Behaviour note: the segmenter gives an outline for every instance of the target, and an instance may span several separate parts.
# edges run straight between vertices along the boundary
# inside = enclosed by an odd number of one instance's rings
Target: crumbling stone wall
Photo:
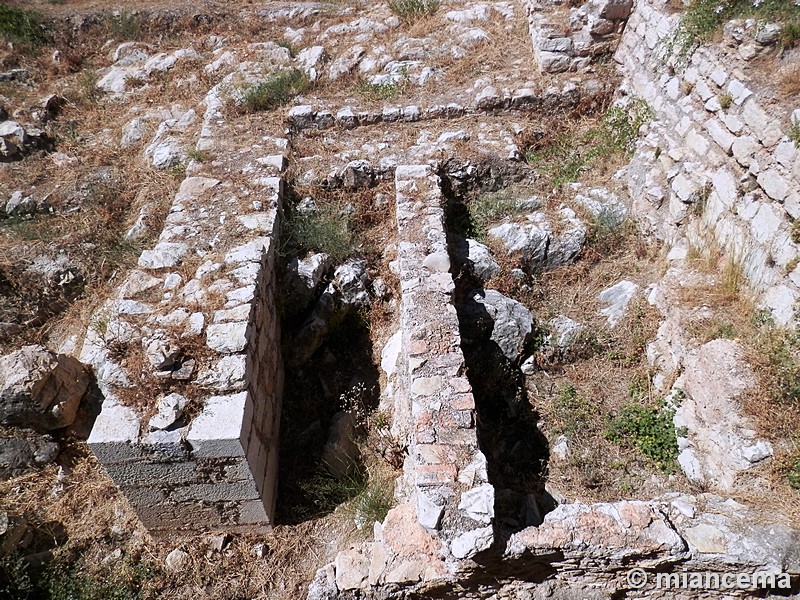
[[[283,382],[279,324],[275,308],[275,266],[280,218],[285,139],[264,137],[257,146],[229,147],[242,133],[225,123],[218,87],[206,99],[207,108],[197,148],[219,157],[212,162],[192,163],[174,200],[157,244],[140,255],[138,268],[129,274],[116,297],[108,301],[91,322],[80,358],[95,367],[104,402],[87,443],[136,510],[144,525],[153,531],[224,529],[267,531],[271,526],[275,500],[279,425]]]
[[[800,247],[792,240],[791,222],[800,216],[800,151],[786,135],[792,123],[800,120],[798,107],[775,102],[759,91],[747,75],[742,51],[727,51],[721,46],[701,47],[682,60],[679,45],[672,42],[681,16],[667,12],[664,0],[638,0],[616,55],[627,79],[627,92],[646,100],[655,113],[655,120],[628,170],[627,177],[636,212],[648,223],[652,231],[685,254],[687,242],[703,249],[710,235],[737,264],[780,326],[794,323],[794,306],[800,294],[800,270],[796,264]],[[753,40],[751,46],[767,50],[766,45]]]
[[[581,72],[588,70],[595,58],[612,54],[617,47],[633,5],[633,0],[590,0],[577,7],[569,8],[568,4],[559,0],[524,0],[535,63],[542,73]]]

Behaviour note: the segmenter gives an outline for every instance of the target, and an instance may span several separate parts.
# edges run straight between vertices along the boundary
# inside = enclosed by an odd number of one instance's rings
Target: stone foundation
[[[210,93],[198,148],[221,157],[209,163],[192,163],[175,198],[157,244],[140,255],[138,268],[130,273],[116,296],[93,317],[80,358],[95,367],[104,401],[87,443],[151,532],[212,529],[268,531],[271,527],[275,501],[279,428],[283,379],[279,325],[275,307],[275,255],[277,250],[281,204],[284,139],[263,139],[260,145],[231,149],[228,144],[242,134],[226,124],[217,87]]]

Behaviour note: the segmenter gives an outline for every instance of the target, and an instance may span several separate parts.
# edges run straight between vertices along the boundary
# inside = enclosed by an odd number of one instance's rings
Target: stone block
[[[237,502],[247,500],[258,500],[260,496],[254,481],[251,479],[237,482],[224,482],[191,484],[174,489],[170,494],[169,499],[174,502],[199,501],[211,503],[218,502]]]
[[[769,197],[780,202],[784,200],[790,193],[790,187],[786,179],[781,176],[775,169],[769,169],[760,173],[757,178],[757,182]]]
[[[722,149],[726,154],[730,154],[733,143],[736,139],[718,119],[709,119],[705,124],[706,129],[711,137]]]
[[[117,485],[121,487],[164,485],[178,485],[196,482],[201,478],[201,474],[197,471],[195,462],[171,462],[157,463],[143,461],[104,465],[107,472]]]
[[[246,403],[248,396],[247,392],[239,393],[225,396],[214,396],[208,399],[204,405],[202,412],[192,421],[186,439],[193,449],[193,456],[198,457],[235,457],[244,455],[244,449],[240,437],[242,430]]]
[[[241,322],[225,323],[214,323],[209,325],[206,330],[206,342],[209,347],[215,351],[227,354],[241,352],[247,346],[247,339],[246,335],[248,323],[246,320]]]

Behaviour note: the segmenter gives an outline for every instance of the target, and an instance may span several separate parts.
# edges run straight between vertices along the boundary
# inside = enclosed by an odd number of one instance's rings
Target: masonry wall
[[[792,222],[800,216],[800,152],[787,135],[793,119],[800,119],[800,100],[793,105],[775,101],[753,81],[752,73],[760,67],[751,62],[751,53],[773,55],[777,49],[745,39],[737,49],[729,44],[697,49],[682,60],[672,42],[681,14],[670,14],[663,0],[638,0],[616,55],[626,77],[626,91],[645,100],[653,110],[656,118],[626,173],[636,212],[649,223],[650,230],[684,253],[689,244],[705,249],[713,239],[741,268],[748,282],[779,325],[794,324],[794,306],[800,293],[799,247],[792,239]]]
[[[271,527],[275,504],[279,428],[283,379],[279,323],[275,307],[275,273],[285,158],[282,139],[264,140],[257,146],[229,147],[241,132],[232,131],[224,119],[216,89],[209,96],[199,147],[221,158],[205,163],[192,163],[173,203],[157,244],[140,255],[138,267],[128,274],[116,297],[109,300],[91,320],[80,359],[94,366],[104,401],[88,441],[90,447],[151,532],[214,529],[268,531]]]

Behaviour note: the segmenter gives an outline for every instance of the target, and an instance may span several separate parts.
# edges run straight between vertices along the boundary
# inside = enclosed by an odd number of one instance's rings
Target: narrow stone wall
[[[460,347],[459,323],[453,301],[455,287],[451,273],[444,221],[443,198],[437,177],[430,166],[398,166],[395,174],[398,235],[398,255],[402,296],[401,321],[403,363],[406,367],[405,382],[412,421],[405,472],[408,482],[413,488],[420,523],[429,530],[439,530],[456,558],[465,558],[488,548],[493,543],[494,490],[487,480],[485,458],[478,448],[475,417],[475,403],[470,384],[466,377],[464,357]]]
[[[80,359],[95,366],[104,401],[87,443],[135,509],[144,525],[152,531],[225,529],[267,531],[274,511],[278,453],[278,432],[283,384],[279,324],[275,308],[275,264],[280,218],[285,139],[264,138],[252,146],[243,140],[240,148],[230,148],[231,140],[246,139],[246,133],[228,125],[223,117],[221,100],[216,87],[206,99],[207,109],[197,148],[216,157],[213,161],[191,164],[176,196],[157,244],[139,257],[138,268],[128,275],[117,296],[106,303],[91,322]]]
[[[800,217],[800,152],[787,135],[793,120],[800,120],[799,101],[794,107],[778,103],[757,91],[741,53],[720,46],[699,48],[682,61],[672,43],[681,15],[668,13],[664,0],[638,0],[616,55],[627,79],[628,92],[645,100],[655,112],[655,121],[627,172],[635,212],[648,221],[653,233],[685,251],[687,242],[704,249],[710,235],[741,268],[745,276],[780,326],[794,324],[794,306],[800,294],[799,246],[792,240],[792,221]]]

